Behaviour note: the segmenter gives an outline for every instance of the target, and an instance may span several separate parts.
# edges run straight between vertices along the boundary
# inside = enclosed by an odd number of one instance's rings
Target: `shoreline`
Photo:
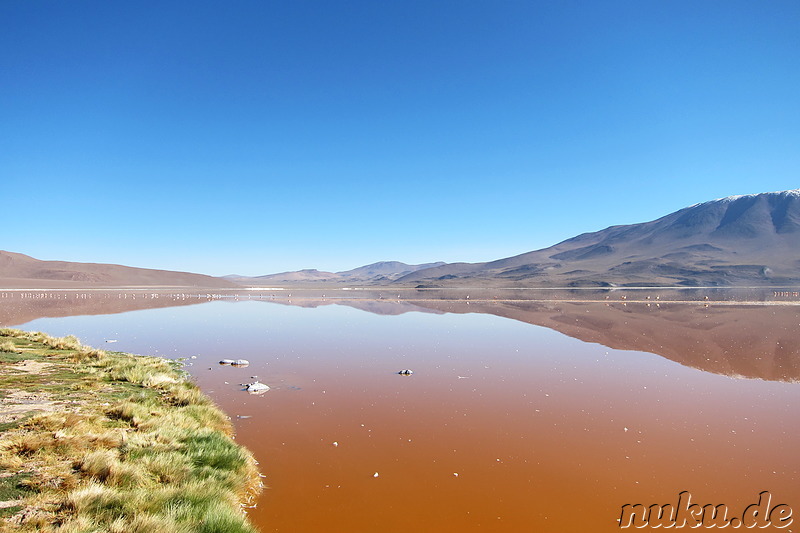
[[[243,508],[253,501],[263,487],[253,454],[234,442],[232,421],[190,379],[179,363],[162,358],[99,350],[81,345],[75,337],[54,338],[45,334],[0,328],[0,529],[4,531],[108,531],[112,532],[185,531],[256,533],[255,527],[248,521]]]
[[[297,284],[293,285],[264,286],[244,285],[237,287],[156,286],[78,286],[60,287],[34,286],[0,287],[1,292],[105,292],[124,291],[148,293],[173,292],[181,292],[195,294],[206,294],[243,291],[287,291],[291,290],[310,291],[320,290],[333,291],[370,291],[374,292],[411,291],[461,291],[465,290],[480,291],[587,291],[610,292],[632,290],[672,290],[681,291],[704,290],[727,291],[734,290],[800,290],[800,285],[796,284],[733,285],[729,286],[711,285],[688,286],[684,285],[563,286],[431,286],[352,285]]]

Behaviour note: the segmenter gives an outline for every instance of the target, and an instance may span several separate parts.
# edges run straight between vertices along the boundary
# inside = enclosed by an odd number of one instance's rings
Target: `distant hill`
[[[442,266],[447,264],[442,262],[411,265],[396,261],[383,261],[336,273],[309,269],[252,277],[233,275],[224,278],[243,285],[256,286],[307,285],[314,286],[322,284],[329,285],[349,284],[372,285],[389,283],[418,270]]]
[[[393,280],[423,269],[432,268],[446,265],[446,263],[441,262],[411,265],[396,261],[383,261],[346,271],[336,273],[341,277],[349,279],[378,280]]]
[[[40,288],[101,287],[176,287],[235,288],[236,284],[230,281],[200,274],[139,268],[108,264],[84,263],[57,261],[43,261],[18,253],[0,251],[0,288]]]
[[[713,286],[800,284],[800,189],[780,192],[733,196],[690,206],[651,222],[607,228],[601,231],[579,235],[548,248],[486,263],[457,263],[415,271],[396,280],[396,284],[411,286],[633,286],[642,285]]]

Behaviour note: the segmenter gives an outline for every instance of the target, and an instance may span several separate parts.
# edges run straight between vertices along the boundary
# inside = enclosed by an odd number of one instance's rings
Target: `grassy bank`
[[[230,421],[185,375],[176,363],[162,359],[93,349],[81,345],[75,337],[55,338],[40,334],[0,328],[0,531],[81,532],[217,532],[222,533],[255,532],[240,509],[260,490],[259,476],[252,455],[233,441]]]

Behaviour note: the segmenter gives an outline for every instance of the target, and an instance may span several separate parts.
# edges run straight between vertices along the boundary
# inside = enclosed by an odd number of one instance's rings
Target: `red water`
[[[92,342],[117,332],[119,349],[148,353],[198,355],[190,369],[200,384],[235,420],[238,441],[254,451],[268,485],[250,516],[264,532],[599,532],[616,530],[623,504],[675,504],[681,491],[690,491],[694,503],[727,505],[734,516],[768,489],[774,501],[800,509],[798,458],[800,399],[797,306],[682,305],[662,307],[596,303],[503,304],[417,303],[418,309],[448,314],[410,313],[393,316],[371,314],[326,302],[323,308],[305,309],[262,302],[214,303],[109,316],[35,320],[28,329],[73,332]],[[248,395],[238,384],[253,381],[252,375],[274,388],[261,396]],[[251,366],[239,369],[216,364],[221,357],[250,358]],[[395,312],[388,302],[378,302],[378,311]],[[406,367],[415,371],[410,377],[395,374]]]

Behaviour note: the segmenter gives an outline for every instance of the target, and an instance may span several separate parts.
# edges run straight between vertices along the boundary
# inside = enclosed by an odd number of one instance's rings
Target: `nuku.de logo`
[[[619,521],[619,528],[643,528],[647,527],[658,528],[721,528],[729,526],[733,528],[764,528],[768,527],[785,528],[793,524],[792,509],[788,504],[772,504],[772,494],[768,491],[764,491],[759,494],[758,502],[748,505],[739,516],[729,515],[728,505],[722,504],[707,504],[702,506],[691,501],[692,497],[688,491],[679,492],[677,504],[654,504],[647,506],[640,504],[626,504],[622,506]]]

